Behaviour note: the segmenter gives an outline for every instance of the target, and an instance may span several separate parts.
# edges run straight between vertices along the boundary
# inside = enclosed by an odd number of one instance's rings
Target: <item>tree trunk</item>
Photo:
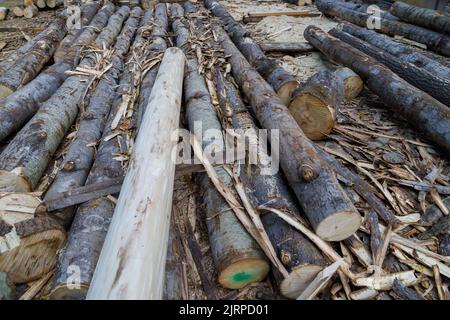
[[[65,5],[64,4],[64,0],[46,0],[46,3],[47,7],[51,8],[55,8],[61,6]]]
[[[64,72],[72,70],[74,59],[68,59],[65,61],[61,61],[54,64],[42,72],[33,80],[4,99],[0,100],[0,117],[2,120],[2,126],[0,126],[0,142],[4,141],[9,135],[21,128],[24,123],[29,120],[38,109],[40,103],[49,99],[52,95],[69,76]],[[96,30],[99,30],[105,26],[107,19],[105,14],[109,17],[112,13],[110,5],[104,8],[106,9],[101,10],[97,16],[74,44],[74,47],[80,46],[82,42],[92,41],[97,35]]]
[[[303,290],[314,278],[326,263],[326,261],[318,249],[300,233],[273,213],[269,212],[262,215],[262,222],[280,260],[289,272],[289,276],[284,279],[280,273],[276,272],[275,276],[282,294],[286,297],[293,299],[297,298]],[[251,165],[250,171],[245,168],[250,164],[243,164],[241,168],[241,177],[254,207],[257,208],[261,205],[267,205],[271,207],[296,216],[300,216],[300,211],[290,193],[281,174],[265,175],[260,172],[265,169],[263,165]],[[220,72],[216,70],[215,79],[220,106],[225,114],[230,106],[232,125],[235,130],[241,130],[244,138],[246,133],[257,134],[258,127],[243,103],[237,90]],[[259,153],[261,163],[271,163],[266,150]]]
[[[362,40],[342,31],[336,29],[332,29],[329,34],[347,43],[361,51],[371,56],[386,66],[398,75],[416,87],[426,92],[441,102],[450,107],[450,74],[443,78],[420,67],[414,64],[404,61],[389,53],[378,49],[378,48]]]
[[[293,91],[297,88],[298,83],[294,77],[281,67],[274,61],[266,57],[264,53],[255,41],[250,38],[246,30],[238,23],[234,19],[221,4],[214,0],[204,0],[206,7],[212,11],[214,15],[215,15],[221,19],[222,24],[229,34],[232,40],[247,59],[275,90],[282,101],[285,105],[289,105]]]
[[[24,14],[24,7],[22,6],[17,6],[13,8],[13,12],[16,17],[22,17]]]
[[[216,28],[219,38],[231,65],[234,77],[249,101],[255,114],[264,129],[279,130],[280,162],[285,174],[313,228],[322,239],[330,241],[339,241],[348,237],[358,229],[361,223],[361,217],[339,184],[334,173],[323,158],[318,155],[311,141],[307,139],[295,120],[270,87],[249,64],[232,43],[222,29]]]
[[[321,140],[327,138],[334,126],[336,118],[337,111],[344,99],[344,83],[331,71],[326,70],[317,73],[309,79],[306,83],[295,90],[292,95],[292,100],[289,106],[289,111],[297,122],[302,130],[309,139],[314,140]]]
[[[435,10],[419,7],[405,3],[400,1],[396,1],[391,7],[391,13],[399,18],[404,21],[421,26],[435,30],[439,32],[450,34],[450,16]]]
[[[78,104],[90,81],[81,82],[81,80],[89,80],[90,76],[74,75],[67,79],[49,100],[42,104],[35,116],[28,122],[3,151],[0,155],[0,190],[7,191],[30,191],[36,186],[53,155],[78,113]],[[110,47],[120,30],[124,19],[129,13],[129,8],[120,8],[97,38],[96,45],[100,47]],[[95,66],[95,55],[88,55],[79,65],[85,68]],[[104,26],[108,18],[108,13],[113,10],[114,5],[106,5],[111,7],[111,11],[103,12],[102,18]]]
[[[176,146],[176,142],[171,137],[174,131],[178,128],[181,104],[184,67],[185,57],[181,50],[176,48],[170,48],[166,51],[149,103],[148,112],[146,112],[133,151],[132,158],[109,230],[86,299],[161,299],[163,293],[165,265],[171,212],[171,204],[175,171],[175,164],[172,160],[172,151]],[[128,249],[123,252],[123,245]],[[151,176],[151,182],[147,179]]]
[[[427,45],[428,49],[446,56],[450,56],[450,37],[444,34],[436,32],[417,26],[398,21],[394,21],[382,18],[374,22],[379,22],[375,30],[392,36],[397,35],[402,36],[411,40]],[[365,28],[371,25],[374,20],[371,15],[351,10],[344,7],[341,4],[331,0],[317,0],[316,3],[317,8],[325,14],[338,17]]]
[[[2,216],[0,220],[0,272],[6,272],[13,283],[26,283],[38,279],[46,274],[53,269],[56,263],[56,253],[62,245],[65,239],[65,232],[55,221],[48,217],[34,216],[34,211],[40,203],[40,199],[30,194],[8,194],[0,197],[0,203],[2,208],[19,208],[10,210],[2,211]]]
[[[448,154],[450,154],[450,109],[427,94],[414,87],[391,71],[386,67],[367,55],[347,44],[329,35],[320,29],[310,26],[305,31],[305,38],[313,45],[324,53],[328,58],[351,68],[360,75],[366,83],[370,90],[377,94],[384,103],[409,121],[420,130],[440,147]]]
[[[270,43],[263,43],[259,44],[262,50],[267,53],[268,52],[277,52],[289,54],[295,54],[314,51],[316,50],[314,47],[307,43],[301,42],[274,42]]]
[[[2,7],[0,7],[0,21],[3,20],[5,20],[7,17],[8,12],[8,8]]]
[[[260,281],[265,278],[270,268],[266,258],[255,241],[248,233],[222,196],[215,188],[206,174],[200,174],[199,179],[206,211],[206,221],[212,253],[218,275],[218,280],[221,285],[227,288],[234,289],[242,288],[248,284]],[[214,151],[220,158],[224,150],[224,138],[222,134],[222,127],[217,117],[216,109],[212,104],[210,95],[203,76],[199,74],[197,58],[191,54],[187,44],[191,41],[188,29],[187,31],[188,22],[182,18],[184,14],[183,8],[177,4],[173,4],[171,10],[173,21],[173,28],[177,37],[177,45],[186,52],[188,61],[184,82],[184,99],[186,107],[186,114],[190,130],[195,134],[197,139],[202,142],[203,149],[206,153]],[[222,182],[229,187],[233,186],[232,179],[222,167],[218,167],[216,171]],[[206,135],[207,130],[215,130],[216,139]],[[201,124],[201,132],[195,132],[197,124]]]
[[[15,91],[19,87],[24,85],[35,78],[35,77],[51,58],[57,46],[64,36],[66,32],[65,23],[65,19],[58,19],[49,26],[47,35],[40,40],[25,54],[19,59],[15,61],[14,65],[0,76],[0,98],[6,97]]]
[[[46,0],[36,0],[36,6],[41,9],[45,9],[46,7]]]

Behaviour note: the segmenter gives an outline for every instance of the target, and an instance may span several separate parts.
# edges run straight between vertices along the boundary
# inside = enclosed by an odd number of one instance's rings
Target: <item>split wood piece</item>
[[[230,57],[229,61],[234,77],[249,101],[253,111],[264,129],[279,130],[280,158],[281,166],[305,213],[316,232],[322,238],[329,241],[340,241],[350,236],[359,228],[362,219],[338,182],[334,173],[325,160],[316,152],[312,143],[304,134],[286,107],[268,84],[249,64],[221,28],[215,28],[226,55]]]
[[[274,273],[282,294],[286,297],[293,299],[297,298],[310,283],[327,262],[317,248],[306,238],[271,211],[261,216],[263,224],[280,260],[289,272],[289,276],[285,278],[279,272]],[[241,169],[241,177],[254,208],[264,204],[285,212],[289,212],[293,215],[299,216],[300,210],[291,195],[281,174],[262,174],[264,170],[271,170],[261,165],[253,166],[249,173],[243,165]],[[217,70],[214,77],[217,90],[219,103],[225,115],[229,107],[234,130],[242,130],[244,135],[248,134],[256,136],[258,128],[241,99],[238,90]],[[271,163],[266,151],[258,153],[260,163]]]
[[[0,199],[0,240],[0,271],[8,274],[11,280],[15,283],[26,283],[40,278],[53,269],[56,264],[56,254],[62,245],[65,239],[65,231],[61,228],[57,222],[50,218],[43,216],[34,216],[34,211],[40,203],[39,197],[29,194],[16,194],[12,193],[2,196]]]
[[[72,70],[74,59],[66,59],[68,60],[55,63],[40,73],[36,78],[7,97],[0,101],[0,117],[2,120],[2,126],[0,126],[0,142],[7,138],[11,134],[19,129],[35,114],[39,107],[39,103],[48,100],[52,95],[68,77],[66,71]],[[113,7],[109,5],[101,9],[90,25],[80,36],[74,43],[75,47],[86,41],[86,42],[93,41],[97,35],[97,31],[102,29],[106,25],[108,18],[113,13]],[[65,39],[70,36],[69,34]]]
[[[15,287],[13,283],[11,281],[6,273],[2,272],[0,272],[0,301],[3,300],[13,300],[15,295]]]
[[[165,53],[149,102],[148,110],[145,114],[133,151],[132,158],[109,230],[86,299],[162,299],[165,266],[171,210],[175,164],[172,160],[172,151],[176,146],[176,142],[171,139],[173,132],[178,128],[180,114],[185,56],[179,48],[168,48]],[[123,251],[124,244],[128,250]],[[147,180],[151,176],[151,181]]]
[[[378,95],[386,105],[405,118],[425,134],[448,154],[450,154],[450,109],[427,94],[419,90],[395,74],[385,66],[379,63],[374,59],[349,45],[333,37],[322,30],[313,26],[310,26],[305,29],[305,38],[313,45],[325,54],[329,58],[350,68],[361,76],[371,91]]]
[[[35,3],[37,7],[41,9],[45,9],[46,7],[46,0],[36,0]]]
[[[348,238],[343,241],[344,243],[357,258],[360,263],[366,268],[373,264],[373,261],[371,253],[368,247],[354,234]]]
[[[101,137],[106,121],[111,109],[122,71],[125,66],[125,59],[130,47],[132,38],[138,27],[142,11],[140,8],[135,10],[131,13],[131,18],[127,20],[118,37],[114,46],[114,54],[112,55],[109,69],[97,84],[89,99],[89,103],[84,109],[79,122],[76,134],[73,140],[65,154],[61,170],[59,170],[52,184],[46,193],[44,200],[51,198],[59,194],[64,193],[74,188],[83,186],[86,180],[94,160],[95,150],[98,141]],[[64,210],[50,214],[62,222],[63,226],[67,227],[72,219],[74,207],[66,207]],[[118,33],[124,19],[128,16],[124,14],[117,16],[117,28],[112,29],[113,37]],[[116,17],[112,15],[111,20]]]
[[[421,26],[435,30],[439,32],[444,32],[450,35],[450,16],[435,10],[430,9],[416,6],[399,1],[396,1],[391,7],[390,12],[404,21]]]
[[[14,7],[12,11],[13,11],[13,14],[17,17],[23,17],[24,13],[24,6],[17,6],[15,7]]]
[[[41,105],[39,110],[33,118],[28,122],[3,151],[0,155],[1,162],[0,169],[0,190],[7,191],[30,191],[35,187],[41,177],[54,153],[78,114],[78,104],[90,81],[81,80],[89,80],[91,76],[81,75],[72,75],[62,84],[51,98]],[[120,31],[124,17],[129,15],[129,8],[123,7],[118,10],[116,15],[97,37],[96,45],[100,47],[109,47],[113,42]],[[88,55],[81,61],[80,66],[85,68],[94,67],[96,62],[96,55]],[[108,16],[105,11],[102,17],[106,22]]]
[[[19,300],[32,300],[42,289],[49,281],[50,279],[53,275],[54,271],[52,270],[41,278],[32,282],[29,286],[28,290],[22,295],[20,296]]]
[[[363,286],[367,287],[371,289],[382,291],[391,290],[396,279],[402,282],[406,286],[411,286],[415,284],[418,280],[415,275],[413,270],[409,271],[400,272],[384,275],[368,277],[369,278],[357,278],[352,282],[357,286]]]
[[[214,15],[220,18],[222,24],[229,34],[232,40],[246,58],[274,89],[284,104],[288,105],[291,99],[292,93],[297,87],[298,83],[294,77],[285,70],[276,62],[268,58],[254,40],[250,38],[246,30],[237,22],[234,19],[222,5],[215,0],[203,0],[206,7],[212,11]]]
[[[26,6],[23,12],[25,18],[32,18],[36,16],[38,14],[39,10],[35,5],[29,5],[31,6]]]
[[[308,11],[275,11],[269,12],[271,11],[267,12],[249,12],[248,14],[244,15],[243,20],[244,23],[254,23],[258,22],[267,17],[274,16],[282,16],[303,17],[316,17],[321,15],[321,13],[314,12]]]
[[[392,295],[395,299],[400,300],[425,300],[417,291],[409,288],[403,284],[400,280],[396,279],[395,279],[393,283],[391,296]]]
[[[289,111],[297,122],[302,130],[309,139],[314,140],[321,140],[327,138],[334,127],[337,112],[344,99],[344,86],[342,81],[331,71],[325,70],[315,74],[303,85],[302,85],[292,92],[292,99],[289,105]]]
[[[64,5],[64,0],[46,0],[46,3],[47,7],[52,8],[54,8],[59,7]]]
[[[76,25],[71,28],[68,32],[67,36],[62,40],[59,46],[55,52],[53,58],[55,63],[70,59],[75,59],[76,52],[78,52],[85,43],[82,42],[85,41],[88,43],[86,36],[81,37],[82,34],[86,35],[88,32],[95,33],[99,33],[102,28],[95,27],[94,18],[98,12],[105,11],[105,9],[110,8],[111,5],[105,6],[100,9],[100,5],[98,1],[94,1],[81,5],[81,11],[80,28],[76,28]],[[65,9],[66,14],[73,14],[69,9]]]
[[[317,8],[325,14],[337,17],[343,19],[360,26],[366,28],[373,22],[377,23],[375,31],[387,34],[392,36],[397,35],[402,36],[411,40],[427,45],[427,48],[438,53],[446,56],[450,56],[450,36],[421,27],[399,21],[395,21],[387,19],[375,19],[369,14],[351,10],[341,5],[341,3],[331,0],[317,0],[316,3]]]
[[[0,21],[3,20],[4,20],[8,17],[7,16],[9,9],[4,7],[0,7]]]
[[[317,51],[314,47],[309,44],[305,42],[273,42],[269,43],[260,43],[259,45],[264,52],[277,52],[289,54],[305,53],[306,52]]]
[[[240,222],[224,198],[214,186],[207,174],[202,174],[199,178],[206,211],[206,221],[212,253],[218,276],[219,283],[226,288],[235,289],[242,288],[251,283],[258,282],[265,278],[270,268],[267,260],[255,241]],[[202,147],[206,154],[211,156],[215,152],[218,156],[222,156],[225,149],[221,123],[220,123],[203,76],[199,74],[197,58],[190,54],[187,44],[190,40],[188,26],[184,19],[184,10],[179,4],[171,4],[171,14],[173,22],[173,29],[177,38],[177,45],[186,52],[188,60],[184,83],[184,98],[186,106],[186,114],[190,130],[196,135],[197,140],[202,141]],[[229,174],[222,167],[218,167],[214,170],[220,180],[226,187],[233,188],[233,183]],[[206,135],[207,131],[213,129],[217,132],[217,138]],[[201,132],[194,132],[198,123],[202,125]]]
[[[441,77],[422,68],[412,63],[407,62],[387,52],[383,51],[372,45],[343,31],[336,29],[332,29],[329,34],[347,43],[368,55],[374,58],[386,66],[398,75],[416,87],[426,92],[436,99],[450,107],[450,77],[447,73],[446,77]]]
[[[64,19],[57,19],[47,29],[47,35],[43,37],[25,54],[19,59],[15,61],[14,65],[10,67],[7,71],[0,75],[0,99],[9,95],[15,91],[19,87],[24,85],[35,78],[35,77],[51,58],[59,43],[62,39],[66,32]]]
[[[319,292],[326,286],[332,277],[338,270],[344,259],[342,259],[335,262],[321,271],[305,290],[298,296],[297,300],[310,300],[314,299]]]

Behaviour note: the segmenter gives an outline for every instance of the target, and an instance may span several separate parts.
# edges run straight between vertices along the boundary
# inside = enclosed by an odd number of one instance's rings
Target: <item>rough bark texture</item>
[[[414,24],[422,26],[428,28],[433,29],[440,32],[444,32],[450,35],[450,16],[435,10],[419,7],[405,3],[400,1],[396,1],[391,7],[391,13],[400,18],[404,21]]]
[[[392,36],[397,35],[407,38],[426,45],[428,49],[446,56],[450,56],[450,37],[444,34],[440,33],[421,27],[398,21],[394,21],[383,18],[379,20],[379,28],[374,29],[378,32],[384,33]],[[371,15],[351,10],[344,7],[338,2],[330,0],[317,0],[316,5],[319,10],[328,15],[335,16],[363,27],[368,27],[368,22],[371,17]]]
[[[401,281],[397,279],[395,279],[393,283],[393,288],[392,286],[393,294],[394,298],[398,300],[425,300],[421,295],[416,292],[418,291],[409,288],[404,285],[403,285]]]
[[[59,18],[49,26],[47,35],[40,40],[25,54],[19,59],[15,61],[14,65],[10,67],[7,71],[0,75],[0,99],[14,92],[16,89],[32,80],[41,70],[51,58],[59,43],[62,39],[66,32],[64,19]]]
[[[326,263],[326,261],[318,249],[300,233],[273,213],[269,212],[262,215],[262,222],[273,246],[279,258],[290,274],[285,280],[279,272],[275,274],[281,293],[286,297],[295,299],[310,282]],[[281,174],[267,175],[260,173],[264,168],[263,164],[256,165],[242,164],[241,169],[241,177],[255,209],[263,204],[288,213],[299,217],[300,210],[294,200]],[[232,112],[231,121],[234,129],[243,132],[257,133],[258,128],[243,102],[237,89],[217,70],[215,79],[220,105],[225,114],[230,107]],[[266,149],[259,154],[261,163],[271,163]]]
[[[216,190],[206,174],[200,174],[199,179],[206,211],[207,224],[211,248],[219,279],[218,280],[222,286],[233,289],[241,288],[251,283],[261,281],[267,274],[269,270],[269,264],[255,241],[247,232],[227,203],[220,193]],[[186,115],[190,130],[195,134],[197,139],[202,142],[203,150],[213,150],[217,153],[222,153],[224,149],[224,138],[222,134],[222,127],[217,117],[216,108],[212,105],[210,95],[204,79],[199,73],[197,60],[194,55],[190,54],[187,45],[189,38],[189,33],[187,29],[187,21],[183,19],[184,11],[180,5],[173,3],[172,8],[173,25],[177,38],[177,45],[185,51],[188,60],[184,83],[184,99],[186,107]],[[228,186],[232,186],[232,179],[222,167],[218,167],[216,171],[221,181]],[[206,132],[212,129],[217,130],[217,137],[207,137]],[[197,123],[202,125],[201,132],[194,132]]]
[[[325,139],[334,127],[337,111],[344,99],[344,82],[331,71],[326,70],[317,73],[309,79],[306,83],[295,90],[292,95],[292,100],[289,106],[289,110],[307,137],[312,140],[320,140]]]
[[[262,50],[266,52],[278,52],[290,54],[295,54],[299,53],[315,51],[316,50],[314,47],[307,43],[299,42],[274,42],[270,43],[261,43],[259,44]]]
[[[447,153],[450,154],[450,109],[427,94],[419,90],[398,76],[386,67],[367,55],[347,44],[329,35],[321,29],[311,26],[305,30],[305,38],[313,45],[320,50],[329,58],[350,68],[361,76],[370,90],[377,94],[384,103],[409,121]]]
[[[30,191],[35,187],[41,177],[54,153],[78,114],[78,107],[80,100],[90,81],[81,82],[80,80],[90,80],[89,76],[75,75],[67,79],[49,100],[44,103],[34,117],[28,122],[3,151],[0,155],[0,190],[11,191]],[[99,35],[95,44],[100,47],[104,46],[109,47],[114,41],[121,29],[123,21],[129,13],[129,7],[123,7],[118,11]],[[96,62],[95,55],[88,55],[79,65],[83,67],[93,67]],[[108,18],[108,14],[104,12],[103,17],[105,25]],[[108,13],[112,13],[114,6],[108,5],[111,9]]]
[[[445,77],[441,77],[418,66],[398,58],[390,53],[383,51],[372,45],[358,38],[337,29],[332,29],[329,33],[333,36],[347,43],[361,51],[371,56],[389,68],[398,75],[416,87],[426,92],[441,102],[450,107],[450,73]]]
[[[285,105],[289,104],[293,90],[294,91],[298,84],[295,78],[285,70],[279,66],[277,62],[266,57],[264,53],[255,41],[250,38],[246,30],[237,22],[234,19],[221,4],[214,0],[204,0],[206,7],[212,11],[214,15],[220,18],[222,24],[229,34],[232,40],[246,58],[267,81],[275,90]]]
[[[319,236],[326,240],[335,241],[345,239],[356,231],[361,223],[361,217],[339,184],[334,173],[323,158],[316,152],[312,143],[304,134],[292,116],[271,88],[249,64],[236,48],[222,29],[216,28],[221,43],[232,67],[234,77],[248,99],[253,111],[263,128],[273,130],[279,130],[280,162],[286,176],[311,224]]]

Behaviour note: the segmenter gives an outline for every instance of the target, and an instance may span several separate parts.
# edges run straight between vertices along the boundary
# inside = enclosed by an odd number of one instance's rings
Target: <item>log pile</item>
[[[23,0],[23,4],[18,6],[14,7],[12,11],[15,17],[19,17],[32,18],[37,16],[40,10],[57,9],[64,6],[64,0]],[[0,16],[0,20],[2,20],[1,18]]]
[[[304,30],[305,41],[286,47],[275,42],[258,45],[249,31],[231,17],[227,1],[133,1],[83,4],[81,8],[82,28],[66,30],[65,17],[60,15],[31,40],[7,54],[0,67],[0,299],[212,299],[437,300],[449,299],[450,259],[450,184],[448,160],[450,149],[449,68],[437,56],[362,26],[344,23],[327,32],[312,24]],[[319,10],[355,22],[367,18],[366,5],[339,1],[316,0]],[[313,54],[328,62],[301,81],[275,51],[287,50],[299,60]],[[418,27],[445,31],[445,19],[435,17],[435,12],[421,11],[408,16]],[[396,4],[381,17],[393,26],[405,26],[402,4]],[[442,52],[445,42],[427,49]],[[325,18],[310,16],[318,25]],[[45,6],[57,6],[58,2],[45,1]],[[26,5],[44,6],[40,1]]]

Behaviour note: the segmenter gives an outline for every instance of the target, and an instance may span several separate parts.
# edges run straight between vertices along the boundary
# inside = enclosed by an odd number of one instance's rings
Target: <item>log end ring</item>
[[[322,220],[317,226],[315,230],[317,235],[321,238],[326,241],[340,241],[345,239],[349,237],[353,234],[358,230],[362,223],[362,219],[360,215],[355,211],[338,211]]]

